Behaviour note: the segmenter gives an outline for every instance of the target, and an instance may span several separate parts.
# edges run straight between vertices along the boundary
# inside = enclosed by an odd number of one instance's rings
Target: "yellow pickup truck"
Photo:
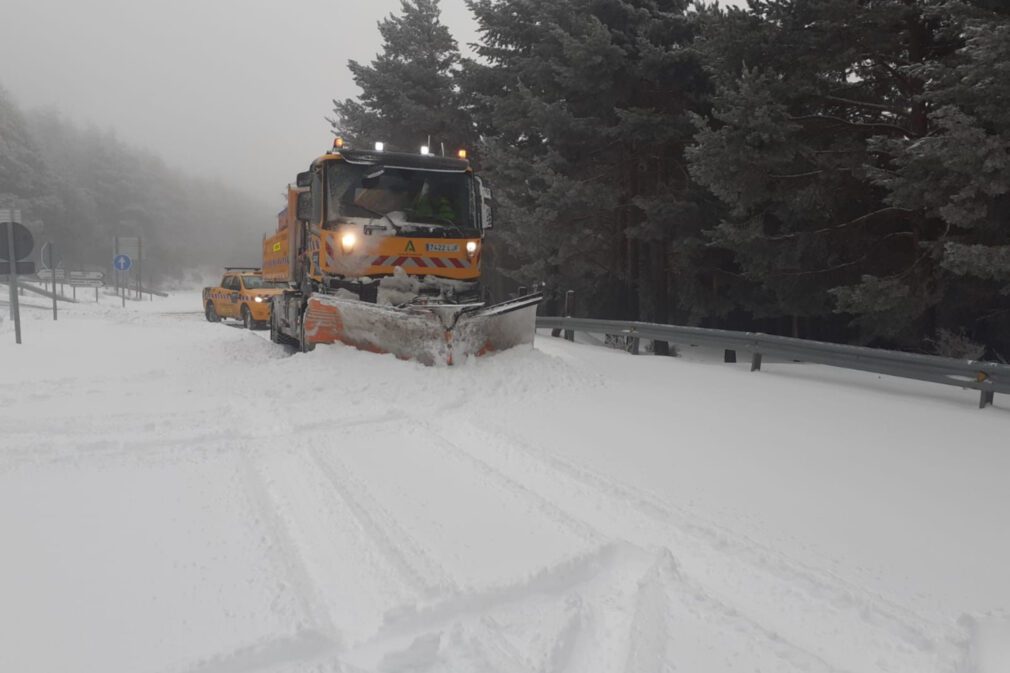
[[[249,268],[227,268],[219,286],[204,288],[202,295],[206,319],[210,322],[218,322],[224,318],[240,319],[247,329],[264,329],[270,319],[271,305],[271,298],[288,288],[288,284],[268,281],[264,281],[261,270]]]

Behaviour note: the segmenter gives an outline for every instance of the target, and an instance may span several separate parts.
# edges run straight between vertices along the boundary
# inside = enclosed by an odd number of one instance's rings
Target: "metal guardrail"
[[[142,294],[148,294],[161,297],[166,298],[170,296],[168,293],[150,288],[142,286],[140,289]]]
[[[19,278],[18,288],[29,292],[49,298],[53,298],[53,293],[48,290],[39,288],[28,281],[26,282]],[[58,294],[55,297],[57,301],[60,301],[68,303],[78,303],[74,299]]]
[[[756,333],[636,322],[537,316],[536,328],[562,330],[566,339],[573,340],[575,331],[624,336],[632,339],[632,352],[638,352],[638,339],[665,341],[675,345],[707,346],[725,349],[735,359],[735,351],[741,351],[752,354],[751,371],[761,369],[763,356],[806,362],[960,387],[980,391],[980,409],[992,404],[996,393],[1010,394],[1010,365],[982,361],[966,360],[822,342]]]

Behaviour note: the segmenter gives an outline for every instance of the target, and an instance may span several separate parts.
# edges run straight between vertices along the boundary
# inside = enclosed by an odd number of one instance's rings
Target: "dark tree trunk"
[[[668,256],[667,243],[658,240],[652,247],[653,257],[652,261],[653,273],[652,283],[654,311],[655,311],[654,320],[658,323],[667,325],[670,321],[670,309]],[[670,355],[669,344],[664,341],[655,341],[654,346],[655,355]]]

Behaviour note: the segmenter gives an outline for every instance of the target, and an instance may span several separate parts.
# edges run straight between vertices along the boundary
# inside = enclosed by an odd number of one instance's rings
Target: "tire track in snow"
[[[607,545],[568,559],[517,581],[457,592],[422,607],[411,606],[390,614],[383,626],[370,642],[348,653],[347,659],[370,670],[379,662],[397,658],[407,645],[432,638],[440,639],[446,634],[468,633],[469,658],[448,665],[448,670],[509,670],[585,673],[586,669],[570,669],[572,661],[590,659],[591,640],[586,632],[586,622],[591,616],[580,596],[586,586],[593,583],[610,586],[609,578],[619,566],[625,550],[619,545]],[[564,618],[553,634],[540,634],[536,622],[530,625],[539,641],[547,636],[546,648],[539,651],[522,646],[523,640],[500,623],[498,619],[512,611],[527,608],[535,619],[545,603],[561,604]],[[475,666],[474,658],[486,667]],[[599,670],[598,665],[587,670]]]
[[[344,659],[369,670],[384,662],[403,660],[416,666],[405,670],[429,670],[409,657],[419,642],[438,642],[465,634],[468,657],[462,661],[440,662],[446,670],[489,670],[473,663],[509,662],[502,670],[525,670],[549,673],[662,673],[675,670],[714,671],[721,673],[741,670],[745,661],[747,670],[768,670],[777,673],[851,673],[831,666],[816,654],[795,646],[710,596],[681,576],[671,553],[665,549],[653,553],[626,543],[612,543],[554,566],[516,582],[470,590],[437,601],[426,607],[392,614],[372,640],[346,653]],[[555,618],[540,622],[544,614],[553,610]],[[516,632],[516,623],[521,624],[525,632]]]
[[[154,417],[146,416],[139,422],[133,417],[113,417],[107,426],[77,427],[73,424],[81,419],[65,420],[65,429],[25,430],[10,434],[12,442],[17,448],[0,452],[0,472],[26,465],[77,463],[82,459],[145,462],[175,459],[191,460],[195,454],[205,457],[208,451],[219,453],[251,445],[283,443],[291,438],[291,430],[286,428],[269,432],[249,431],[256,424],[239,422],[233,427],[216,427],[212,430],[193,431],[197,428],[218,426],[220,418],[227,416],[231,411],[226,408],[203,414],[206,419],[189,426],[190,430],[164,432],[166,428],[174,427],[175,415],[170,414]],[[402,418],[398,413],[339,420],[311,421],[297,424],[298,432],[310,432],[321,429],[334,430],[384,423]],[[160,433],[155,438],[143,439],[156,432]]]
[[[555,503],[511,477],[504,472],[466,451],[436,429],[430,422],[418,417],[410,417],[412,427],[419,427],[437,440],[432,446],[438,451],[475,471],[484,482],[531,503],[532,508],[546,518],[560,525],[593,546],[603,546],[609,538],[587,521],[574,516],[560,507]]]
[[[602,550],[612,546],[611,537],[594,527],[586,520],[576,516],[538,492],[524,485],[503,471],[469,452],[437,430],[431,423],[421,418],[412,417],[411,427],[420,427],[439,441],[434,445],[439,451],[475,469],[486,482],[532,502],[541,514],[562,525]],[[699,586],[690,589],[697,602],[704,602],[724,619],[774,645],[780,658],[796,666],[798,670],[819,670],[831,673],[843,673],[818,655],[795,643],[791,643],[767,629],[763,625],[710,596]],[[569,624],[569,633],[561,638],[562,646],[555,654],[551,670],[577,672],[579,662],[592,658],[591,651],[598,643],[586,640],[584,632],[589,628],[583,621],[596,618],[592,606],[584,606]],[[633,640],[648,628],[632,619],[623,630],[632,642],[630,649],[645,647],[643,639]],[[639,668],[632,666],[626,670],[646,673],[659,669]],[[653,634],[655,640],[661,640],[669,635],[661,630]],[[687,588],[687,584],[677,572],[678,581]],[[654,649],[659,648],[659,642],[653,642]],[[669,555],[669,550],[665,549],[661,554]]]
[[[334,648],[340,647],[342,637],[334,624],[306,565],[305,560],[294,541],[286,524],[279,515],[268,487],[253,458],[246,454],[241,457],[239,471],[241,480],[246,489],[247,495],[258,511],[259,518],[272,538],[268,549],[275,564],[290,574],[293,593],[302,614],[302,623],[297,624],[299,629],[320,633],[331,642]]]
[[[490,481],[535,501],[539,509],[552,519],[563,523],[590,542],[594,542],[605,548],[608,537],[587,522],[510,477],[503,471],[469,453],[443,436],[428,422],[415,418],[414,423],[422,426],[434,437],[440,440],[439,450],[475,467]],[[739,628],[758,635],[765,640],[776,643],[780,658],[797,666],[798,670],[820,670],[832,673],[842,673],[817,655],[768,631],[759,622],[749,618],[707,594],[699,587],[691,590],[698,602],[705,602],[725,619],[739,624]],[[560,647],[552,656],[551,671],[578,671],[581,662],[592,658],[589,654],[598,644],[586,640],[584,632],[590,630],[587,621],[596,618],[592,605],[583,605],[577,614],[573,614],[564,635],[560,639]],[[629,651],[645,647],[657,652],[664,647],[670,635],[665,629],[653,630],[650,639],[641,635],[650,628],[637,611],[623,631],[629,635]],[[649,658],[634,658],[629,654],[629,665],[626,670],[648,673],[657,669],[636,665]],[[678,571],[677,579],[686,586]],[[670,552],[666,549],[660,554],[669,556]]]
[[[672,666],[667,657],[671,651],[681,659],[689,659],[697,670],[708,670],[707,666],[700,666],[698,660],[714,656],[706,651],[706,636],[713,630],[733,631],[743,643],[734,642],[738,649],[720,652],[718,656],[730,659],[721,663],[736,671],[742,666],[736,662],[745,658],[749,669],[783,671],[782,664],[788,664],[795,671],[833,673],[850,673],[834,666],[819,655],[786,640],[763,625],[741,614],[737,610],[707,593],[704,587],[684,576],[669,549],[662,549],[655,556],[652,564],[639,581],[634,603],[624,673],[652,673],[686,668],[681,661]],[[760,641],[762,648],[757,650],[755,641]],[[708,660],[708,667],[716,663]]]
[[[326,454],[320,449],[311,449],[310,453],[313,460],[358,521],[361,529],[387,558],[392,566],[413,586],[421,598],[431,599],[454,591],[458,588],[449,575],[368,491],[367,486],[332,451]]]
[[[254,457],[246,451],[238,456],[238,477],[246,497],[257,516],[254,523],[261,524],[269,538],[266,545],[271,563],[281,574],[279,589],[292,597],[296,614],[289,615],[294,633],[264,639],[235,650],[200,659],[180,669],[184,673],[231,673],[273,670],[295,666],[297,670],[305,670],[307,665],[336,657],[343,649],[343,636],[336,627],[286,524],[279,515],[268,486],[256,465]]]
[[[930,660],[934,667],[938,662],[944,671],[955,671],[963,654],[963,638],[956,630],[929,620],[832,574],[813,569],[749,538],[726,530],[670,505],[650,494],[639,491],[533,446],[499,427],[493,432],[463,418],[462,423],[445,424],[447,428],[466,427],[470,434],[482,438],[473,445],[491,447],[483,457],[493,456],[503,472],[512,469],[513,480],[531,484],[529,472],[519,477],[523,469],[550,473],[552,488],[567,483],[567,495],[578,501],[590,501],[588,506],[599,513],[601,499],[611,503],[605,509],[611,519],[624,521],[620,531],[673,535],[695,545],[701,544],[706,555],[731,565],[744,564],[742,585],[750,581],[766,582],[771,593],[769,600],[796,600],[804,612],[814,605],[820,616],[853,629],[859,625],[871,632],[879,630],[885,641],[883,648],[910,665],[896,670],[920,670],[908,660]],[[734,608],[741,616],[747,610],[739,605]],[[707,588],[706,593],[714,597],[719,594]],[[763,619],[753,618],[752,622],[759,626]],[[725,599],[739,601],[732,595]]]

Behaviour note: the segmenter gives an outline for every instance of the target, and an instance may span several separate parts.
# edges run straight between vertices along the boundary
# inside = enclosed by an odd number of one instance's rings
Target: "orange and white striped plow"
[[[522,297],[488,307],[481,304],[423,304],[400,307],[383,306],[330,295],[314,295],[309,299],[304,319],[304,332],[307,345],[343,343],[365,351],[392,354],[401,359],[415,360],[427,365],[447,365],[460,364],[470,357],[501,351],[522,345],[532,345],[534,337],[536,308],[543,298],[541,293]]]

